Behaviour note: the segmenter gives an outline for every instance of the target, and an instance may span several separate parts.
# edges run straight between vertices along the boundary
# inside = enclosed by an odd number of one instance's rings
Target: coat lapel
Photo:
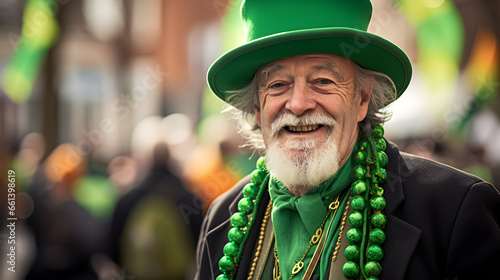
[[[224,221],[221,221],[220,225],[216,227],[207,233],[206,238],[207,241],[205,245],[209,256],[213,257],[209,260],[213,279],[217,277],[219,273],[218,264],[219,259],[223,256],[222,247],[228,242],[227,233],[231,227],[230,217],[238,210],[238,203],[242,196],[242,189],[241,185],[244,185],[250,181],[250,177],[242,179],[239,183],[240,187],[234,187],[240,190],[238,194],[235,198],[228,206],[227,210],[228,216]],[[248,275],[249,270],[254,258],[254,248],[260,232],[262,219],[265,213],[266,207],[270,200],[268,191],[264,191],[260,201],[260,205],[256,214],[254,226],[249,230],[249,234],[245,244],[239,264],[234,279],[246,279]]]
[[[385,252],[381,263],[383,270],[380,279],[393,280],[400,280],[404,279],[405,273],[414,251],[419,241],[421,234],[421,230],[393,215],[388,215],[388,225],[385,230],[387,239],[383,246]]]
[[[238,184],[222,196],[235,197],[226,204],[222,204],[214,203],[205,218],[206,220],[206,226],[211,225],[218,225],[206,232],[205,240],[200,240],[199,248],[206,257],[211,276],[204,275],[201,277],[208,277],[208,279],[215,279],[220,273],[218,266],[218,262],[223,255],[222,249],[228,241],[227,233],[231,227],[230,217],[237,211],[237,206],[239,199],[242,195],[242,189],[244,185],[250,181],[249,175],[241,180]],[[223,198],[221,201],[225,201]],[[225,213],[222,215],[219,213]]]
[[[383,246],[384,250],[384,257],[381,262],[383,269],[380,279],[403,279],[408,265],[421,236],[421,230],[401,219],[396,216],[395,212],[399,205],[405,200],[403,185],[404,180],[409,174],[409,170],[402,158],[397,147],[389,141],[386,151],[389,158],[389,163],[386,169],[388,176],[387,182],[384,185],[385,197],[387,201],[386,212],[388,220],[387,226],[385,229],[387,239]]]

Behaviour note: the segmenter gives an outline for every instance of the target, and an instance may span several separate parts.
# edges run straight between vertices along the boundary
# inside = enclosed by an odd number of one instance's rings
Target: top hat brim
[[[283,58],[302,54],[323,53],[338,55],[352,60],[364,68],[385,73],[392,79],[396,87],[398,99],[405,90],[410,82],[412,71],[411,64],[405,53],[398,47],[389,41],[371,33],[349,28],[318,28],[285,32],[264,37],[248,42],[227,52],[212,64],[207,74],[208,85],[214,93],[225,102],[229,103],[228,98],[231,92],[242,88],[249,84],[258,68],[270,62]]]

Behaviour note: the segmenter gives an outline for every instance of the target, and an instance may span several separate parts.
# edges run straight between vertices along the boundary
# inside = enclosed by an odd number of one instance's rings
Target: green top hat
[[[208,71],[207,77],[210,88],[218,97],[227,102],[228,92],[243,88],[250,83],[257,69],[267,63],[286,57],[303,54],[316,53],[325,53],[339,55],[350,59],[364,68],[381,72],[386,74],[395,82],[398,98],[404,91],[410,82],[412,69],[410,61],[404,52],[394,44],[376,35],[366,32],[371,18],[372,10],[371,1],[364,0],[244,0],[241,7],[241,17],[244,22],[247,36],[246,43],[227,52],[220,57],[213,63]]]

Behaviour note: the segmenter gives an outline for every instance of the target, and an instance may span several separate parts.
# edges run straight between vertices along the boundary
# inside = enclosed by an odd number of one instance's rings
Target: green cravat
[[[289,279],[293,267],[301,258],[308,248],[310,240],[320,226],[326,215],[328,206],[334,199],[336,195],[349,186],[351,179],[350,175],[352,167],[351,156],[335,175],[302,197],[293,196],[284,186],[281,182],[274,178],[270,180],[269,187],[270,196],[273,201],[272,219],[279,258],[280,267],[283,279]],[[339,230],[339,223],[348,198],[347,194],[342,200],[332,224],[325,248],[319,263],[320,273],[322,280],[327,268],[334,249]],[[305,267],[296,275],[297,279],[301,279],[314,253],[316,246],[315,244],[309,251],[304,260]],[[324,226],[327,227],[333,217],[329,217]]]

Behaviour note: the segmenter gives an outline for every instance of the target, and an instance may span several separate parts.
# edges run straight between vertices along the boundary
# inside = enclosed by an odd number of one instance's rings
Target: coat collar
[[[406,174],[408,169],[400,154],[399,150],[396,145],[391,142],[387,141],[386,153],[389,159],[389,162],[386,168],[387,176],[387,180],[383,187],[384,187],[384,195],[387,201],[386,214],[392,214],[398,207],[405,198],[403,188],[403,174]]]

